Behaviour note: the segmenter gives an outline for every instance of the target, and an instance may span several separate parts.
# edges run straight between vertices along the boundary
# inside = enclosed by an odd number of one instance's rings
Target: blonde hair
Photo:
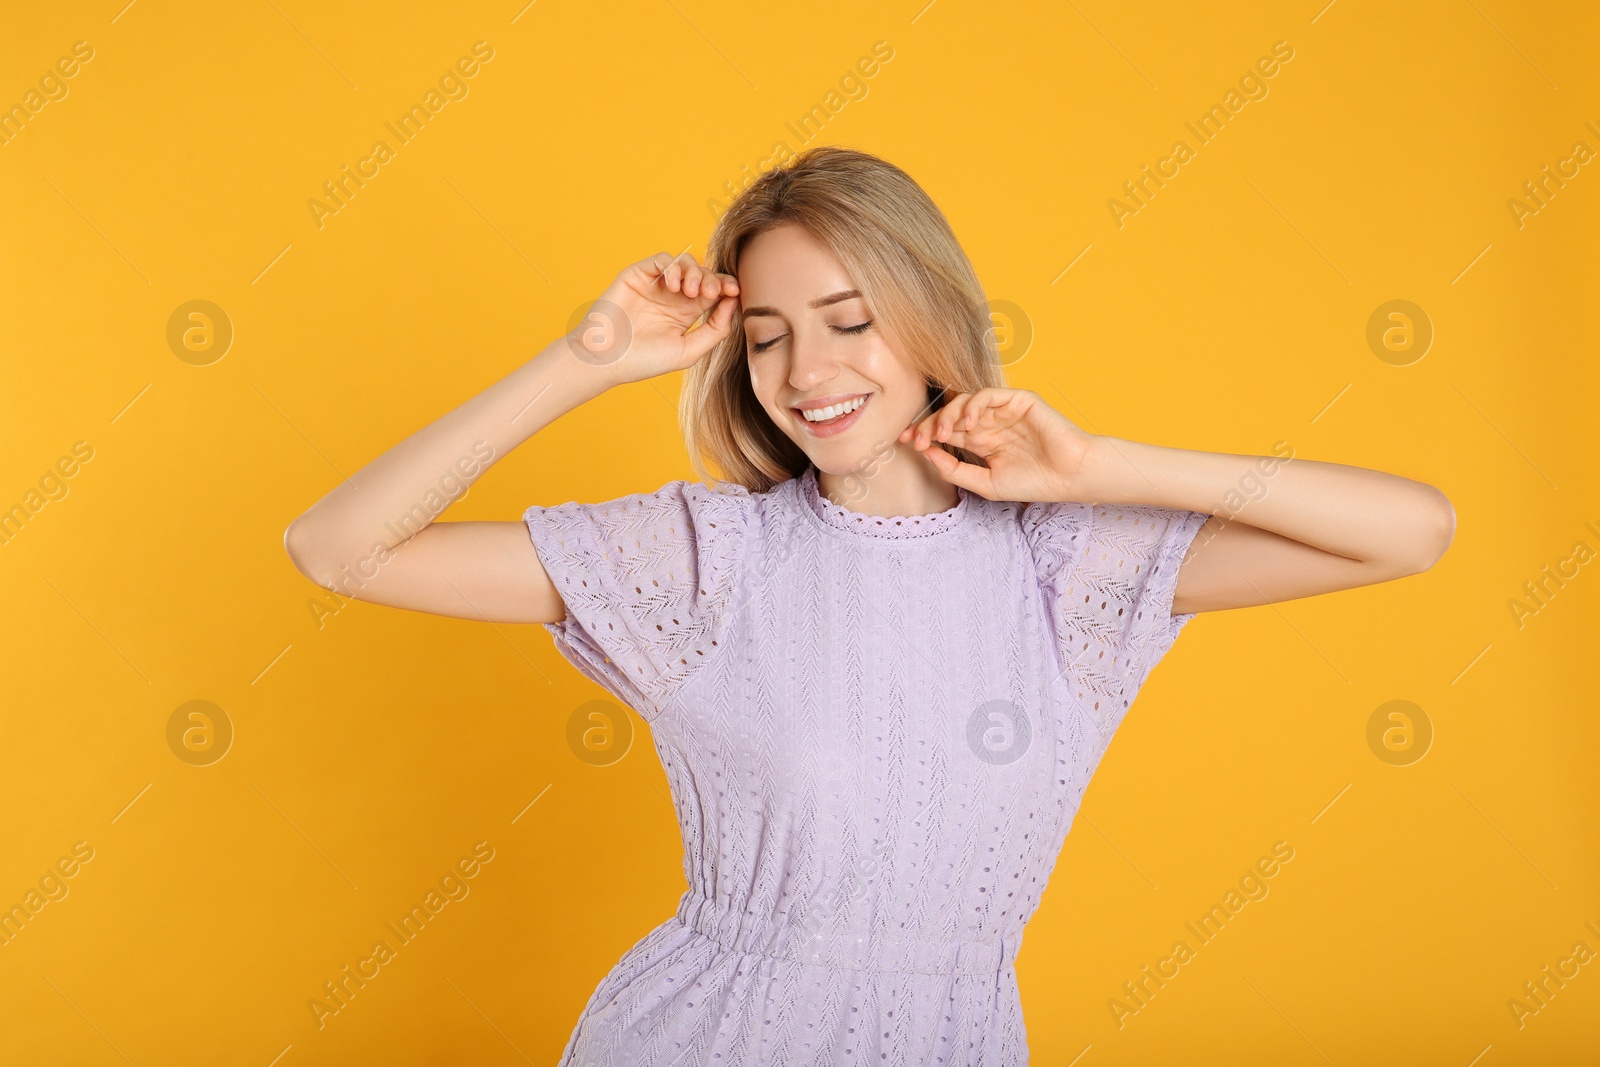
[[[739,254],[749,239],[784,223],[798,223],[841,261],[899,355],[923,373],[929,387],[927,413],[940,409],[951,394],[1005,386],[987,300],[973,268],[940,209],[905,171],[863,151],[827,145],[812,147],[762,175],[722,214],[710,239],[705,262],[709,270],[737,276]],[[770,418],[752,391],[741,315],[736,309],[729,335],[686,371],[679,404],[680,421],[693,468],[712,487],[726,480],[758,493],[804,472],[811,460]],[[939,445],[966,462],[985,465],[981,458],[965,450]]]

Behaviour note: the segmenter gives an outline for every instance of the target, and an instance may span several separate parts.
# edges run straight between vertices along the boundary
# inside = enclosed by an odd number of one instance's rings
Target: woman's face
[[[928,409],[926,379],[895,352],[841,262],[802,226],[787,222],[747,241],[738,266],[739,295],[753,391],[771,419],[804,451],[820,471],[839,475],[856,470],[893,447],[900,432]],[[802,410],[819,411],[838,405],[833,419],[809,421]]]

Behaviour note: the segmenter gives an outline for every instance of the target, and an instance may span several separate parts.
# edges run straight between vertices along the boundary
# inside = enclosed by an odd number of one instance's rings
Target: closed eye
[[[842,327],[830,325],[829,329],[841,334],[859,334],[865,331],[873,324],[873,319],[857,325],[848,327]],[[777,337],[751,345],[749,350],[753,353],[758,353],[764,351],[774,345],[786,335],[781,335]]]

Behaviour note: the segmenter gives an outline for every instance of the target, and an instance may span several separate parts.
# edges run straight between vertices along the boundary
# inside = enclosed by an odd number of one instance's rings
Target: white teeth
[[[803,410],[802,414],[807,421],[814,422],[824,421],[859,408],[865,401],[866,397],[862,396],[849,401],[844,402],[826,408],[813,410]]]

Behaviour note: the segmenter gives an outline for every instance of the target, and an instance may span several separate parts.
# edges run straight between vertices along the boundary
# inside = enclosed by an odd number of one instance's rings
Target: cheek
[[[868,346],[856,364],[858,370],[885,390],[897,393],[922,390],[922,374],[896,351],[880,333],[874,336],[873,343]]]
[[[861,372],[881,389],[884,395],[879,399],[889,402],[881,405],[883,409],[896,409],[919,410],[926,405],[927,385],[922,373],[902,359],[881,340],[859,366]]]
[[[776,404],[776,394],[780,383],[780,375],[774,366],[758,365],[751,363],[749,367],[749,376],[752,390],[760,403],[770,411]]]

